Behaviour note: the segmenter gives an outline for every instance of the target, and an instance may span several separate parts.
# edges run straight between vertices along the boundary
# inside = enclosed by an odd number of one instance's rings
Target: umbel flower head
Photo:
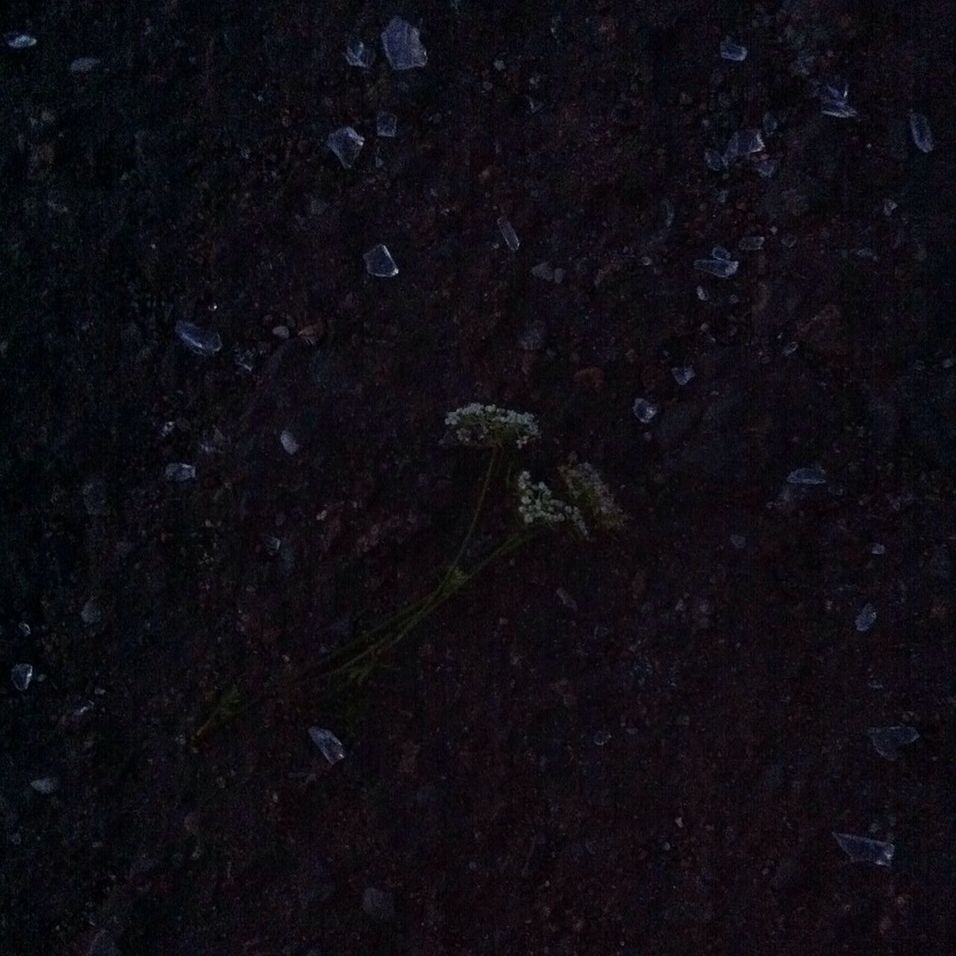
[[[618,530],[626,524],[627,516],[615,500],[610,490],[595,468],[589,463],[572,461],[568,465],[562,466],[559,470],[572,501],[595,527],[607,531]]]
[[[524,524],[530,527],[544,527],[553,529],[568,524],[584,538],[588,538],[588,529],[582,514],[578,508],[556,497],[545,483],[532,481],[529,472],[523,471],[517,475],[518,513]]]
[[[503,447],[510,444],[520,449],[540,435],[538,423],[532,414],[501,408],[497,406],[472,403],[447,413],[445,422],[454,438],[462,445],[477,447]]]

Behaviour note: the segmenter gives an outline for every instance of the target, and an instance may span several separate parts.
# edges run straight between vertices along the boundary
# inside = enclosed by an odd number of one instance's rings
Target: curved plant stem
[[[327,679],[350,670],[367,658],[375,659],[397,644],[423,620],[460,590],[493,559],[507,552],[506,547],[514,542],[514,537],[497,549],[468,574],[461,572],[460,564],[471,542],[480,519],[500,456],[500,449],[495,447],[491,451],[481,483],[477,501],[467,531],[455,556],[438,585],[422,598],[407,605],[345,645],[331,652],[329,656],[304,668],[291,679],[275,683],[245,704],[231,707],[228,715],[216,713],[193,735],[196,743],[213,729],[255,708],[275,695],[280,689],[292,687],[317,674]],[[356,651],[342,663],[329,668],[337,660],[352,651]],[[390,636],[388,632],[397,627],[398,631]]]

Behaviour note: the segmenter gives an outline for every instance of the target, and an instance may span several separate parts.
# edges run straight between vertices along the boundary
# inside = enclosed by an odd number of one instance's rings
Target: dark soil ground
[[[953,481],[956,458],[954,8],[943,0],[460,2],[111,3],[9,0],[0,27],[36,34],[32,50],[0,49],[2,208],[0,690],[0,949],[5,954],[450,954],[951,953],[956,945],[956,708]],[[533,543],[428,619],[363,690],[332,696],[313,680],[298,683],[193,747],[192,734],[231,684],[245,699],[300,672],[364,624],[417,596],[461,541],[482,463],[474,452],[441,446],[444,412],[473,399],[534,412],[544,436],[525,461],[542,478],[574,451],[599,466],[632,518],[626,534],[585,544],[557,536]],[[421,24],[429,65],[409,72],[348,67],[342,53],[353,35],[372,43],[394,13]],[[765,179],[748,159],[712,173],[702,155],[770,112],[780,121],[765,143],[779,170]],[[693,261],[751,234],[767,238],[726,281],[694,271]],[[848,863],[832,830],[894,842],[892,867]],[[872,749],[868,727],[913,725],[921,738],[891,763]],[[845,76],[856,119],[823,116],[812,83]],[[345,171],[324,147],[330,130],[349,123],[367,138],[357,164]],[[178,319],[220,331],[223,350],[203,359],[175,340]],[[378,241],[388,243],[402,272],[392,281],[367,277],[361,255]],[[499,493],[469,556],[477,560],[504,527],[509,502]],[[348,756],[330,767],[306,734],[312,724],[334,729]],[[937,149],[924,155],[910,141],[908,111],[929,116]],[[786,491],[790,471],[820,463],[829,483]],[[751,50],[739,65],[717,56],[722,36],[736,34]],[[8,668],[28,662],[36,676],[24,693],[6,679]],[[376,137],[375,114],[397,113],[398,138]],[[523,242],[512,254],[494,226],[504,214]],[[195,463],[195,482],[165,481],[166,465]],[[661,406],[648,425],[630,411],[638,395]],[[540,262],[565,271],[559,283],[530,274]],[[878,619],[862,634],[853,622],[868,602]],[[102,59],[89,74],[69,73],[78,56]],[[29,783],[52,775],[60,789],[41,795]],[[686,365],[697,377],[678,387],[670,369]],[[289,456],[278,440],[287,428],[302,447]],[[394,904],[362,907],[369,886]]]

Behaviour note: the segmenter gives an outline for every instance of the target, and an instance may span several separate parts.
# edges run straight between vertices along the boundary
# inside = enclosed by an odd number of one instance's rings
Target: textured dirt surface
[[[0,50],[2,293],[0,308],[0,646],[5,685],[0,694],[0,943],[5,954],[407,954],[952,953],[956,847],[953,476],[955,464],[953,9],[943,2],[810,2],[399,3],[93,4],[6,4],[0,28],[36,34],[32,50]],[[599,466],[633,519],[625,535],[584,545],[556,537],[536,543],[432,616],[363,692],[331,699],[305,681],[193,747],[190,737],[227,686],[251,699],[267,682],[293,676],[366,622],[416,596],[461,540],[482,461],[440,443],[444,411],[474,399],[535,412],[545,436],[525,460],[542,477],[574,451]],[[342,53],[353,35],[372,43],[394,13],[421,24],[429,65],[407,73],[349,68]],[[766,179],[747,160],[713,173],[702,157],[770,112],[780,121],[765,147],[780,168]],[[848,864],[830,832],[865,834],[897,846],[891,868]],[[891,763],[872,750],[867,728],[913,725],[921,738]],[[811,84],[845,76],[857,119],[823,116]],[[323,146],[330,130],[348,123],[367,138],[355,167],[345,171]],[[225,346],[213,357],[194,356],[174,338],[178,319],[218,330]],[[739,272],[724,281],[693,270],[716,243],[735,251]],[[393,281],[368,278],[361,254],[385,241],[402,270]],[[329,767],[306,735],[311,724],[334,728],[348,757]],[[907,114],[928,115],[937,149],[924,155],[911,143]],[[499,497],[473,546],[477,558],[508,520]],[[751,53],[738,65],[717,56],[724,34],[739,36]],[[788,473],[820,463],[827,485],[788,487]],[[375,137],[375,114],[397,113],[397,139]],[[26,661],[37,676],[21,694],[5,673]],[[195,463],[195,482],[165,481],[169,462]],[[510,253],[494,225],[505,214],[523,243]],[[647,425],[630,412],[639,395],[661,408]],[[542,261],[564,271],[560,283],[531,275]],[[102,59],[88,75],[68,70],[79,55]],[[736,253],[740,237],[764,235],[763,250]],[[878,617],[862,634],[853,623],[867,602]],[[37,794],[30,781],[57,776],[57,792]],[[679,387],[670,369],[690,366],[696,377]],[[296,434],[298,454],[282,450],[281,431]]]

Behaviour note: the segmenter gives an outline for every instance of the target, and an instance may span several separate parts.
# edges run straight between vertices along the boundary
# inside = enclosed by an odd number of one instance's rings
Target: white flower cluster
[[[517,477],[518,511],[523,523],[529,526],[539,526],[554,528],[569,522],[582,537],[588,538],[588,529],[579,509],[556,497],[548,486],[542,482],[532,482],[529,472],[523,470]]]
[[[531,441],[539,437],[540,432],[537,421],[533,415],[490,405],[472,403],[447,413],[445,423],[452,431],[455,438],[463,445],[481,447],[501,447],[512,443],[518,448],[522,448]]]
[[[614,530],[622,528],[626,522],[626,515],[615,500],[610,490],[595,468],[590,463],[573,461],[559,469],[571,499],[591,520],[595,526],[603,530]]]

